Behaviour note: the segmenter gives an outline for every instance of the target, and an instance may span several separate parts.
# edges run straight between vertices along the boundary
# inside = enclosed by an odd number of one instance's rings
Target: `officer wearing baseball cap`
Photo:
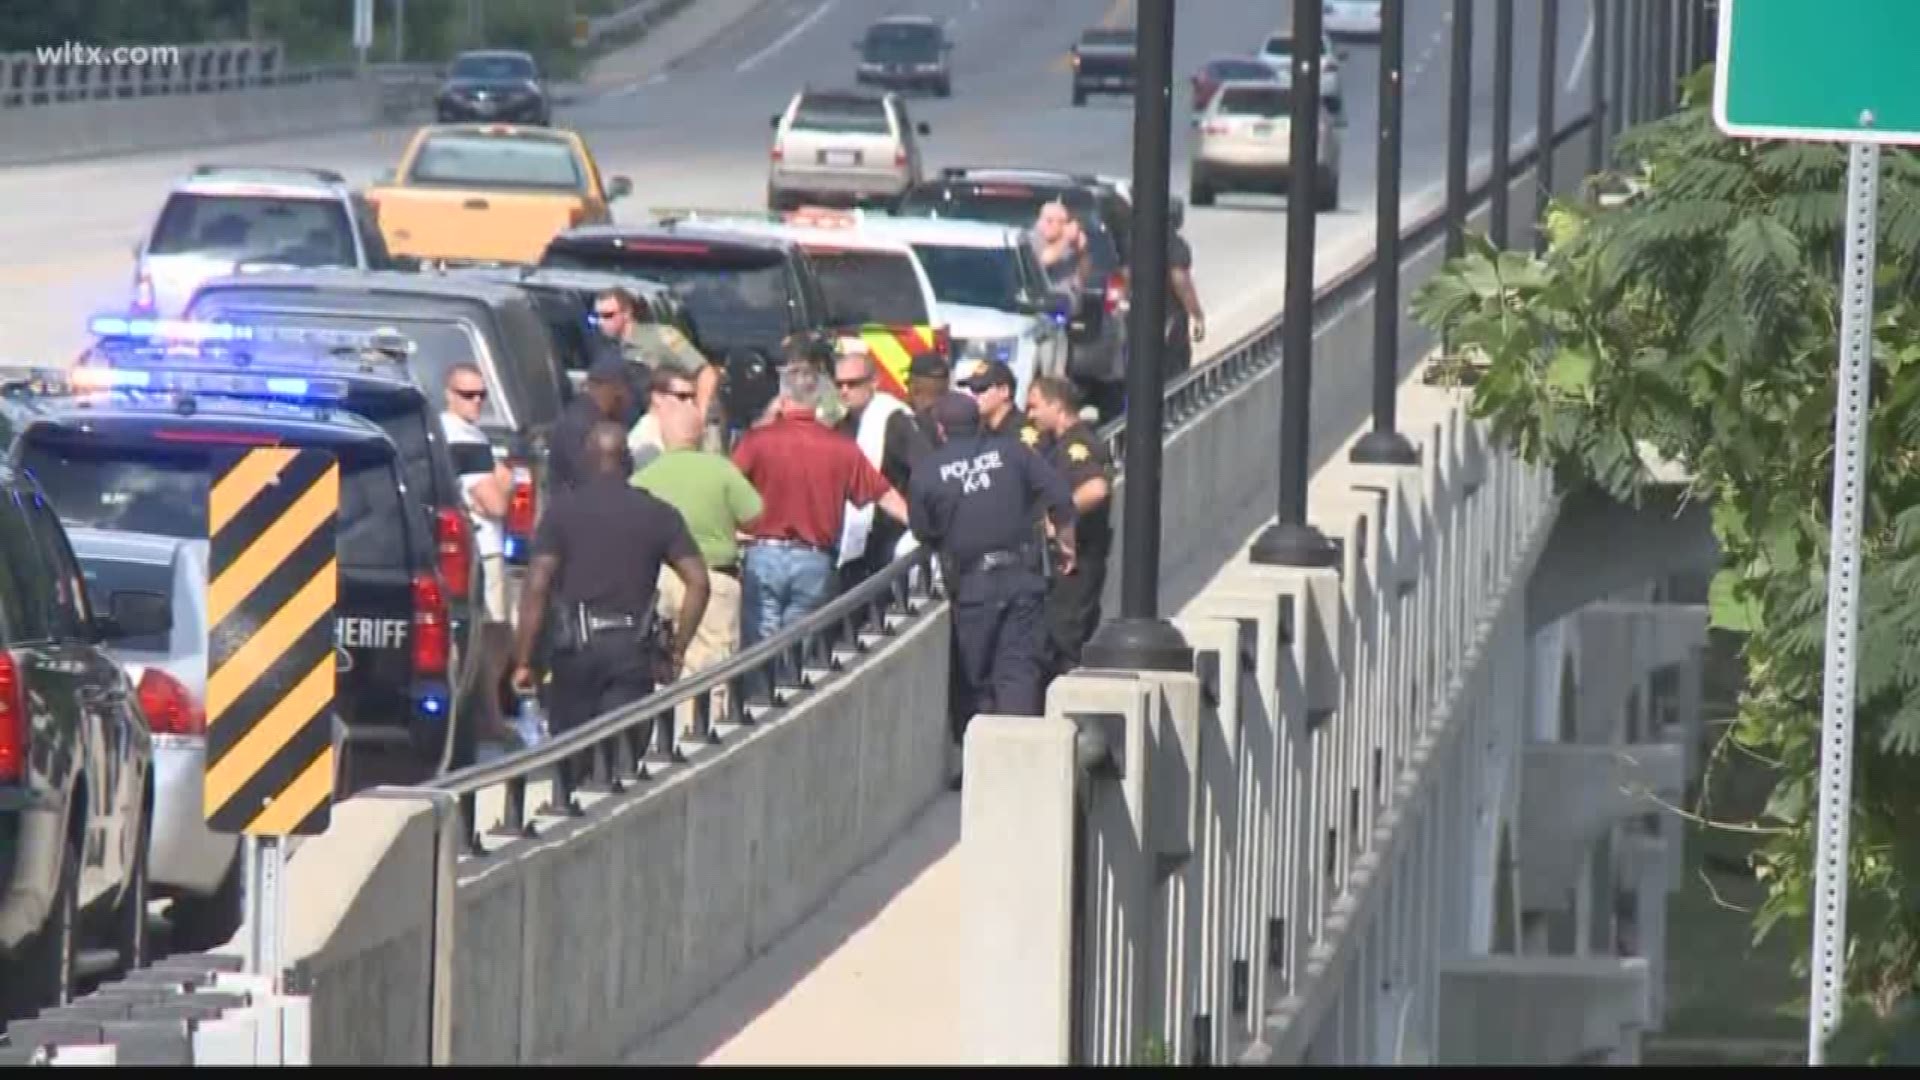
[[[571,488],[591,473],[584,460],[588,432],[596,423],[604,421],[620,424],[625,429],[631,427],[635,398],[630,364],[617,353],[596,359],[589,371],[583,391],[572,400],[555,423],[549,437],[548,483],[555,491]]]
[[[957,745],[970,718],[980,713],[1041,716],[1044,696],[1046,632],[1044,605],[1047,588],[1032,524],[1043,509],[1054,522],[1061,573],[1073,573],[1076,517],[1071,490],[1061,473],[1022,443],[982,432],[978,407],[967,395],[949,392],[934,400],[928,414],[944,441],[913,470],[909,499],[909,524],[915,536],[938,552],[952,608],[950,730]]]
[[[1018,382],[1008,364],[995,360],[975,360],[966,362],[955,385],[972,395],[979,408],[981,428],[986,434],[998,437],[1016,437],[1032,450],[1043,451],[1042,431],[1024,416],[1018,406]]]

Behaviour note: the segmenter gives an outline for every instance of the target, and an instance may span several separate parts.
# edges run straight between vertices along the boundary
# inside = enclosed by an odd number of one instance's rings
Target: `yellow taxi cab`
[[[415,134],[392,173],[364,193],[376,210],[382,237],[393,256],[444,265],[537,263],[553,236],[571,227],[611,222],[610,203],[630,193],[631,181],[622,175],[606,179],[581,136],[571,130],[503,124],[454,123],[424,126]]]

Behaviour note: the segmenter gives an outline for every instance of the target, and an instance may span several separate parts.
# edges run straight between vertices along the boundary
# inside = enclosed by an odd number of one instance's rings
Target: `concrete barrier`
[[[39,163],[116,154],[152,152],[370,127],[395,120],[412,110],[410,101],[381,80],[370,77],[319,80],[220,93],[51,102],[31,107],[0,109],[0,166]]]
[[[587,803],[578,818],[548,821],[539,835],[453,864],[452,810],[431,793],[386,789],[341,805],[334,829],[294,853],[288,875],[293,895],[310,897],[289,916],[301,932],[289,952],[314,1003],[314,1064],[583,1064],[610,1061],[682,1015],[818,907],[844,878],[881,852],[944,788],[948,740],[944,693],[927,692],[947,685],[949,624],[944,604],[918,613],[852,674],[817,673],[818,689],[760,725],[732,731],[724,743],[645,785]]]

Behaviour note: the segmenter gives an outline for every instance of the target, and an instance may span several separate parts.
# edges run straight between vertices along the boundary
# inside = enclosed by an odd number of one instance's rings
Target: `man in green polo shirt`
[[[665,410],[659,419],[666,449],[633,475],[630,482],[673,506],[682,515],[710,571],[711,594],[702,622],[690,644],[681,676],[715,665],[738,650],[741,594],[737,533],[763,511],[762,498],[750,482],[726,456],[700,448],[703,426],[694,410]],[[669,572],[661,574],[659,610],[669,620],[679,609],[679,577]],[[716,712],[724,704],[715,698]]]

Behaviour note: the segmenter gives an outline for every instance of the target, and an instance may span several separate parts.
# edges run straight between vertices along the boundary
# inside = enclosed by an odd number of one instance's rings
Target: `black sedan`
[[[439,122],[496,122],[538,125],[551,124],[551,102],[545,82],[531,54],[503,49],[464,52],[455,58],[447,72],[447,78],[436,98],[436,115]]]

